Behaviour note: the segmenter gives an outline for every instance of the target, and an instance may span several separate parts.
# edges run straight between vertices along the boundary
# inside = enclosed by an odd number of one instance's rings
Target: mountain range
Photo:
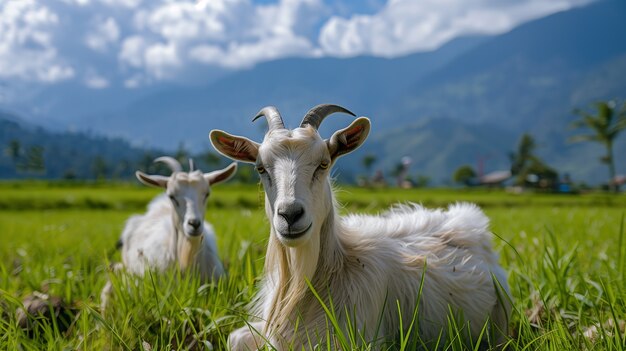
[[[605,181],[607,170],[598,160],[604,151],[597,145],[567,143],[573,132],[568,127],[576,117],[572,112],[575,108],[588,108],[594,101],[626,98],[626,1],[607,0],[555,14],[524,24],[503,35],[457,38],[437,50],[391,59],[369,57],[286,59],[264,63],[249,69],[213,77],[203,85],[187,86],[168,84],[156,85],[148,89],[130,90],[115,86],[98,90],[83,89],[73,82],[49,87],[32,94],[32,106],[40,106],[47,120],[59,125],[125,139],[135,147],[155,148],[172,150],[181,143],[195,151],[210,149],[207,136],[212,128],[222,129],[259,140],[265,128],[263,123],[252,124],[251,119],[262,106],[271,105],[278,107],[288,126],[295,127],[308,108],[320,103],[336,103],[372,119],[372,133],[369,140],[354,154],[339,162],[338,174],[347,179],[364,172],[361,160],[370,153],[378,158],[374,167],[388,172],[406,155],[412,159],[410,173],[430,176],[434,183],[448,182],[454,170],[464,164],[483,165],[486,172],[509,167],[508,153],[514,150],[521,134],[527,132],[536,138],[539,156],[560,172],[569,174],[575,181],[598,182]],[[337,115],[326,120],[320,131],[324,137],[350,122],[350,117]],[[625,173],[626,136],[622,136],[615,145],[618,172]]]

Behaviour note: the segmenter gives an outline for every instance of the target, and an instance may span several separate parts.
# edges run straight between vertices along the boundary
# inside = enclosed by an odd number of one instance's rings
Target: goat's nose
[[[195,229],[196,229],[201,225],[201,221],[198,219],[190,219],[186,222]]]
[[[298,203],[291,203],[284,206],[279,207],[277,212],[279,216],[283,217],[288,224],[290,226],[297,222],[304,214],[304,209],[302,205]]]

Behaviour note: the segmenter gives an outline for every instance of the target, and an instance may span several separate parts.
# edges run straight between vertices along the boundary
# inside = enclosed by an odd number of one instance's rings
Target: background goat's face
[[[206,205],[211,190],[210,186],[217,183],[225,181],[232,177],[237,169],[237,164],[233,163],[223,169],[204,174],[197,170],[189,173],[183,172],[175,172],[169,177],[158,175],[148,175],[137,170],[136,174],[137,178],[146,185],[165,188],[174,209],[175,219],[175,225],[187,235],[192,237],[202,235],[204,228],[204,217]]]
[[[210,187],[208,183],[204,178],[202,173],[198,171],[188,173],[176,173],[171,176],[167,184],[166,193],[170,199],[176,214],[177,225],[187,236],[198,236],[202,234],[206,204],[210,194]]]
[[[315,233],[319,233],[325,219],[332,210],[332,201],[329,177],[330,166],[340,156],[358,148],[368,135],[370,124],[367,118],[362,117],[357,119],[348,127],[334,133],[332,137],[326,140],[322,139],[315,128],[309,125],[292,130],[282,129],[274,129],[265,136],[263,143],[259,144],[246,138],[231,135],[220,130],[213,130],[210,136],[213,146],[221,153],[236,160],[255,164],[266,193],[266,209],[268,217],[278,238],[284,245],[294,247],[308,242]]]

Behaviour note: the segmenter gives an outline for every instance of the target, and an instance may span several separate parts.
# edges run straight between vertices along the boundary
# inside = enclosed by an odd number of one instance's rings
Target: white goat
[[[157,197],[149,204],[147,213],[130,217],[127,222],[120,239],[122,247],[122,256],[125,268],[135,274],[142,276],[147,268],[162,271],[175,264],[183,271],[195,268],[203,281],[216,280],[225,273],[217,251],[214,231],[211,225],[204,220],[205,209],[212,185],[229,179],[236,172],[237,166],[235,162],[223,169],[204,174],[198,170],[194,170],[192,161],[189,172],[183,172],[180,163],[171,157],[159,157],[154,162],[163,162],[172,168],[173,174],[168,177],[157,175],[148,175],[140,171],[136,171],[137,178],[146,185],[165,188],[167,193]]]
[[[365,341],[392,340],[402,332],[406,333],[416,307],[418,314],[417,331],[423,342],[433,342],[445,335],[451,313],[467,324],[460,324],[466,337],[475,341],[486,323],[491,323],[490,337],[501,340],[507,332],[510,303],[505,273],[499,265],[497,256],[492,250],[487,217],[473,204],[454,204],[446,210],[429,210],[415,204],[398,206],[386,213],[376,216],[354,215],[339,217],[329,177],[329,170],[338,157],[357,149],[367,137],[370,127],[369,119],[361,116],[348,127],[334,133],[330,139],[323,140],[316,129],[327,115],[337,112],[355,114],[337,105],[319,105],[309,111],[298,129],[286,130],[276,107],[265,107],[254,119],[265,115],[270,126],[262,144],[218,130],[211,131],[210,138],[215,149],[232,159],[255,164],[265,190],[265,208],[271,227],[262,285],[251,307],[251,314],[258,320],[232,332],[228,339],[232,350],[256,350],[268,342],[279,349],[310,347],[324,341],[329,324],[322,305],[309,287],[309,282],[326,306],[334,306],[340,328],[345,332],[351,327],[356,329]]]
[[[118,244],[122,250],[123,266],[118,263],[112,267],[114,271],[124,268],[141,277],[147,269],[163,271],[176,264],[181,271],[196,270],[199,274],[202,281],[215,281],[225,273],[217,251],[215,233],[211,225],[204,220],[206,204],[210,194],[211,185],[228,180],[236,172],[237,164],[233,163],[224,169],[204,174],[198,170],[193,170],[193,163],[190,159],[190,172],[183,172],[180,163],[171,157],[159,157],[154,162],[163,162],[173,170],[172,176],[148,175],[140,171],[136,171],[136,177],[145,185],[166,188],[166,194],[160,195],[151,201],[145,214],[131,216],[127,221]],[[101,312],[105,313],[113,288],[110,279],[101,292]]]

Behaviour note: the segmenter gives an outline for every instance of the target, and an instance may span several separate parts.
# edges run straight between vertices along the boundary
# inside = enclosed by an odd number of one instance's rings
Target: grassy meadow
[[[92,184],[80,185],[38,182],[0,183],[0,350],[117,350],[224,349],[228,333],[245,322],[245,306],[253,295],[262,270],[269,225],[262,212],[262,195],[258,186],[223,185],[213,188],[206,215],[218,234],[218,247],[229,276],[212,285],[201,285],[195,279],[174,273],[148,276],[142,280],[111,273],[108,268],[110,263],[120,261],[120,255],[114,248],[127,216],[141,211],[158,190],[129,184]],[[337,195],[345,211],[377,213],[395,202],[414,201],[429,207],[440,207],[459,200],[477,202],[491,218],[494,244],[507,271],[514,300],[514,308],[506,350],[624,350],[626,343],[626,244],[625,231],[626,195],[592,194],[574,195],[510,194],[497,190],[443,190],[435,189],[413,190],[385,189],[373,190],[339,187]],[[70,311],[67,317],[40,322],[33,316],[27,329],[19,327],[17,314],[23,299],[33,294],[61,297]],[[109,277],[114,283],[114,295],[106,314],[100,312],[100,292]],[[466,347],[452,340],[441,349],[459,350]],[[391,345],[390,349],[402,349],[402,345]]]

